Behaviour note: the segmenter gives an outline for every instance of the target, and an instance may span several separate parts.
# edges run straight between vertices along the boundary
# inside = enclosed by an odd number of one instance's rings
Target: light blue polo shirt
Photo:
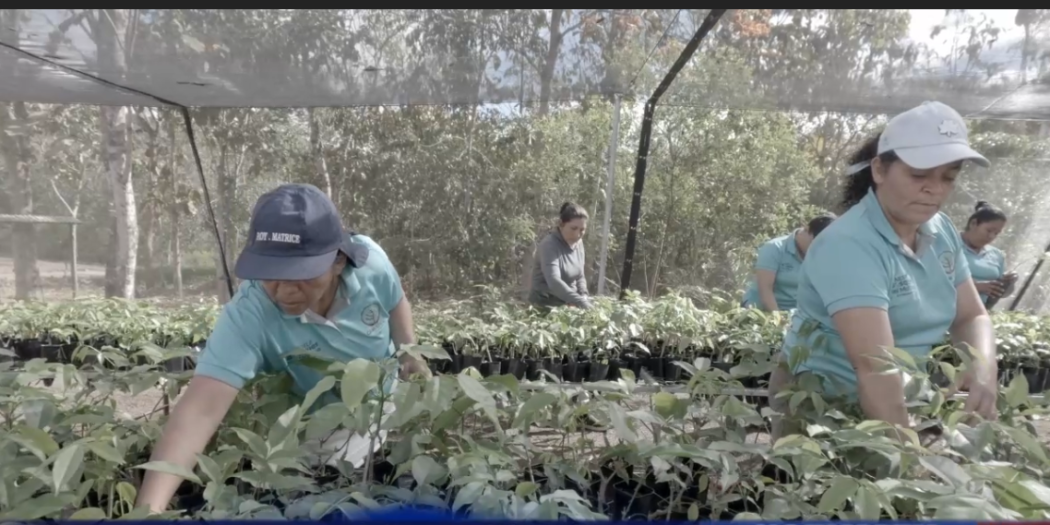
[[[786,335],[783,351],[789,359],[798,344],[810,347],[810,356],[795,372],[811,371],[825,379],[825,389],[830,393],[851,396],[856,394],[856,376],[832,319],[837,312],[858,307],[880,308],[887,311],[896,347],[906,351],[919,360],[925,359],[936,345],[944,344],[946,332],[956,317],[957,287],[970,278],[962,240],[948,217],[941,212],[920,227],[917,253],[902,243],[881,209],[874,192],[870,191],[861,201],[822,232],[811,246],[803,263],[798,291],[798,306]]]
[[[790,234],[772,239],[762,244],[759,249],[754,269],[775,272],[773,291],[779,310],[789,310],[796,307],[797,288],[799,283],[801,265],[803,260],[800,256],[795,239],[796,230]],[[744,307],[761,307],[761,297],[758,289],[757,278],[752,274],[749,286],[744,296]]]
[[[310,311],[300,316],[286,315],[270,298],[259,281],[244,281],[229,303],[225,305],[196,367],[195,374],[216,379],[239,389],[261,372],[273,373],[286,372],[292,377],[296,394],[304,395],[323,377],[322,373],[297,361],[298,357],[288,355],[297,349],[315,352],[335,359],[348,361],[357,358],[381,360],[394,354],[389,324],[390,313],[401,301],[403,294],[398,274],[381,247],[368,237],[354,234],[350,241],[368,246],[369,255],[365,264],[356,268],[348,264],[342,274],[342,285],[340,293],[326,318]]]
[[[998,280],[1004,276],[1006,272],[1005,263],[1005,254],[999,249],[993,246],[986,246],[978,253],[970,247],[964,245],[964,251],[974,282],[991,281]],[[982,302],[986,302],[988,298],[986,294],[980,294]]]

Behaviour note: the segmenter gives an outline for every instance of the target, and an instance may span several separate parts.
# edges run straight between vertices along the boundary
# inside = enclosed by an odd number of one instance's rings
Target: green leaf
[[[842,509],[842,506],[845,501],[854,495],[858,487],[857,481],[850,477],[846,476],[839,476],[832,481],[829,487],[822,496],[818,505],[818,511],[825,514],[831,514]]]
[[[57,442],[52,438],[50,434],[42,429],[28,426],[21,425],[17,427],[16,434],[10,436],[15,440],[27,448],[35,455],[42,460],[55,454],[60,448]]]
[[[697,503],[693,502],[689,507],[687,513],[687,519],[692,522],[695,522],[699,520],[699,507]]]
[[[102,509],[95,507],[88,507],[86,508],[82,508],[71,515],[68,519],[71,520],[94,520],[92,521],[106,520],[108,517]]]
[[[408,354],[417,359],[426,358],[426,359],[449,360],[451,359],[448,353],[443,348],[434,345],[420,344],[401,344],[399,355],[403,353]]]
[[[1010,407],[1015,408],[1023,405],[1029,403],[1029,387],[1027,379],[1024,374],[1019,373],[1014,376],[1004,394],[1007,402]]]
[[[447,474],[447,470],[435,461],[432,457],[425,455],[420,455],[413,459],[411,468],[413,477],[419,485],[428,485],[440,480]]]
[[[480,481],[471,481],[459,490],[453,504],[453,511],[457,511],[463,507],[475,503],[483,494],[487,484]]]
[[[132,468],[154,471],[174,475],[190,481],[199,485],[203,485],[202,481],[195,475],[184,467],[165,461],[151,461]]]
[[[354,410],[361,405],[366,394],[377,386],[381,373],[379,366],[374,362],[362,359],[355,359],[346,364],[341,386],[342,401],[349,410]]]
[[[205,455],[198,453],[197,456],[199,467],[208,480],[221,483],[225,481],[225,476],[223,476],[223,470],[215,460]]]
[[[854,497],[854,508],[862,520],[877,521],[881,515],[881,506],[874,491],[873,487],[861,485],[858,488]]]
[[[634,443],[638,441],[638,437],[630,428],[626,420],[626,415],[621,407],[616,404],[608,404],[608,411],[614,430],[621,440],[628,443]]]
[[[518,414],[514,417],[514,421],[513,425],[520,428],[525,424],[532,421],[532,415],[541,411],[552,403],[559,400],[553,394],[549,394],[545,392],[540,392],[527,399],[518,408]]]
[[[751,512],[742,512],[735,515],[732,521],[762,521],[762,516],[758,514]]]
[[[331,389],[335,385],[336,379],[332,376],[325,376],[312,388],[307,393],[304,397],[303,402],[301,406],[303,411],[308,411],[320,396]]]
[[[677,397],[673,394],[666,392],[659,392],[653,395],[653,401],[656,412],[662,417],[666,419],[673,417],[675,411],[675,407],[677,403]]]
[[[125,481],[117,482],[116,491],[122,502],[129,506],[134,506],[137,496],[137,488],[131,484]]]
[[[109,444],[98,441],[86,443],[87,448],[97,456],[107,461],[122,465],[125,463],[125,459],[121,453]]]
[[[527,481],[523,481],[518,483],[515,489],[515,494],[519,497],[524,499],[531,495],[536,493],[539,489],[539,487],[536,483]]]
[[[85,451],[79,444],[72,444],[59,451],[55,458],[52,470],[53,486],[56,493],[58,493],[66,490],[68,485],[83,463]]]
[[[494,406],[494,400],[490,392],[477,380],[462,372],[457,378],[461,389],[468,397],[482,406]]]
[[[931,456],[929,457],[919,457],[919,462],[925,467],[938,477],[956,488],[960,488],[972,480],[971,476],[964,471],[960,466],[947,457],[939,456]]]
[[[269,450],[265,442],[262,437],[249,430],[242,428],[233,428],[233,431],[237,434],[239,438],[247,444],[250,450],[260,458],[266,458],[269,454]]]

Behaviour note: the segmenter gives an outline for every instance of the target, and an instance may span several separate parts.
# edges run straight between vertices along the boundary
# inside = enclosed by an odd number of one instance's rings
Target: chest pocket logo
[[[778,268],[782,271],[792,271],[796,269],[796,264],[792,261],[785,262],[781,262]]]
[[[369,327],[374,327],[380,320],[381,316],[380,311],[380,307],[378,303],[373,303],[362,310],[361,316],[361,320],[363,324]]]
[[[954,251],[948,250],[941,253],[939,257],[940,262],[945,272],[949,278],[954,280],[955,270],[955,263],[956,257]]]

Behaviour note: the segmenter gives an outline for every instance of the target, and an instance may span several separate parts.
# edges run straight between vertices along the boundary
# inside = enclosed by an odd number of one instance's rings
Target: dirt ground
[[[73,297],[72,293],[71,270],[68,262],[45,261],[41,260],[37,263],[40,274],[41,285],[34,294],[33,299],[53,301],[69,300]],[[105,266],[78,264],[78,282],[80,286],[79,295],[83,297],[95,295],[101,296],[103,291],[102,285],[105,275]],[[15,276],[12,258],[0,257],[0,301],[14,300],[15,291]]]

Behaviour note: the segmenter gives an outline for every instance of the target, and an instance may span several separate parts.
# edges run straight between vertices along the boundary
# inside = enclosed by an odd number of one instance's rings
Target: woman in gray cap
[[[288,354],[299,347],[347,362],[359,358],[378,361],[394,355],[396,345],[415,343],[411,307],[402,290],[398,274],[384,252],[371,238],[344,230],[337,210],[328,196],[312,185],[286,184],[260,197],[253,211],[247,244],[236,262],[235,274],[244,281],[230,302],[225,305],[197,365],[194,376],[172,411],[151,460],[173,463],[192,472],[198,454],[204,450],[243,386],[261,372],[285,373],[292,378],[297,395],[305,395],[324,375]],[[336,464],[344,460],[359,468],[370,453],[369,439],[344,430],[342,435],[333,435],[315,451],[320,463]],[[137,503],[163,513],[182,479],[174,474],[147,470]],[[405,356],[401,361],[401,378],[417,373],[429,374],[426,364]],[[339,401],[331,391],[318,401],[323,403]],[[393,388],[392,381],[383,388]]]
[[[532,275],[532,283],[529,299],[532,304],[544,308],[563,306],[577,307],[587,309],[593,306],[588,295],[585,273],[585,254],[582,240],[587,226],[588,214],[581,206],[567,201],[560,209],[558,224],[540,243],[537,249]]]

